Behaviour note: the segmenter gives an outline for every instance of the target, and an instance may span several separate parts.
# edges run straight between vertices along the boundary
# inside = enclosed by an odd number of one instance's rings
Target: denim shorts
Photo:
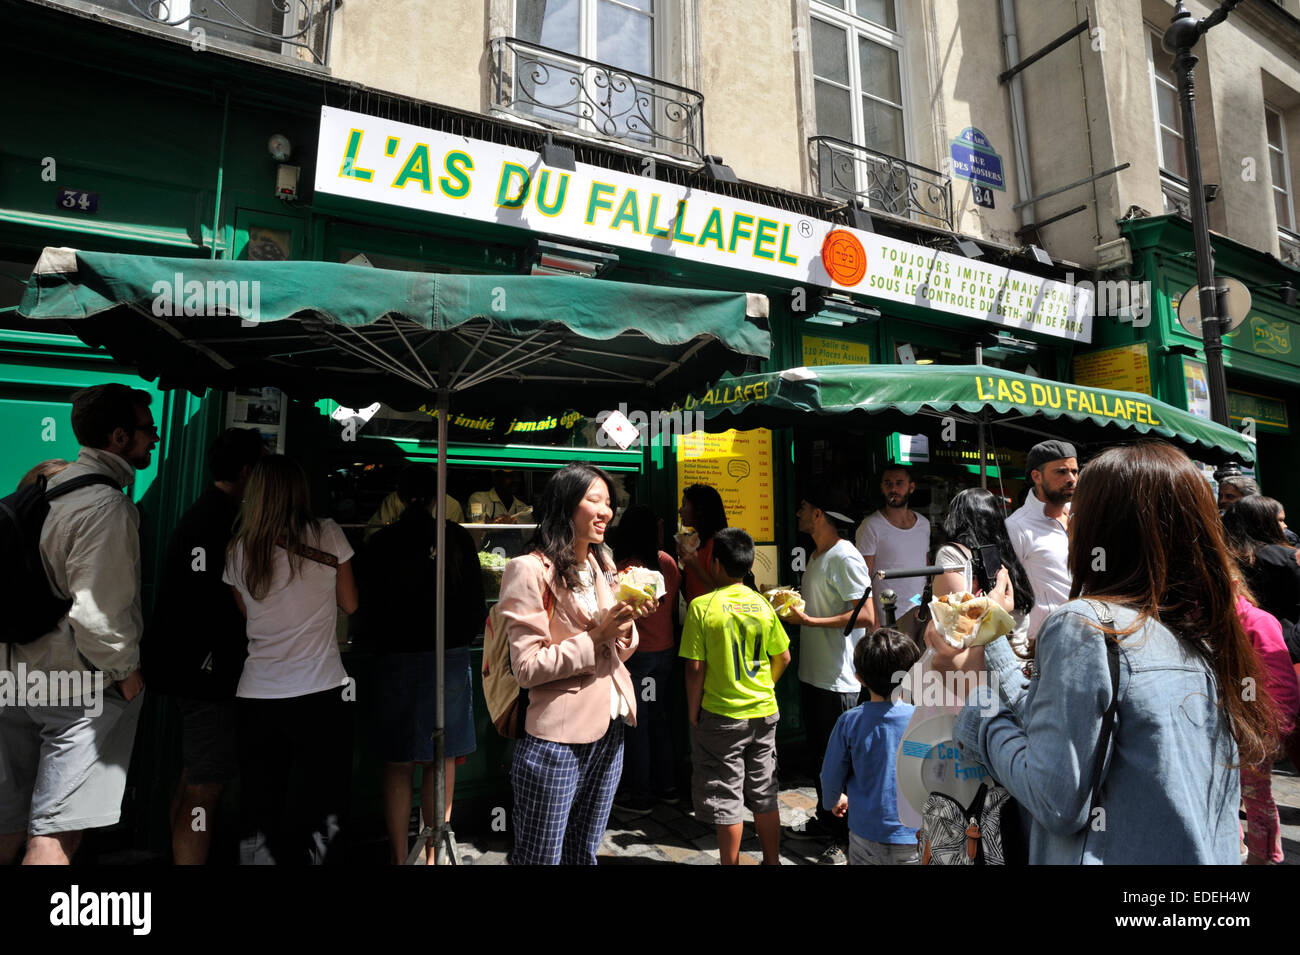
[[[379,661],[377,687],[379,695],[377,721],[379,756],[389,762],[427,762],[435,759],[433,738],[439,675],[436,654],[431,652],[385,654]],[[447,675],[444,710],[446,739],[445,757],[452,758],[470,755],[476,750],[469,648],[461,647],[446,649]]]

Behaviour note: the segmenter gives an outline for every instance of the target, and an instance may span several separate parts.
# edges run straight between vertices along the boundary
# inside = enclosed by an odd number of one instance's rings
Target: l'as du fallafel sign
[[[545,167],[538,153],[329,107],[322,107],[315,187],[317,192],[472,220],[780,278],[798,284],[832,288],[1082,342],[1091,341],[1092,301],[1087,289],[743,200],[580,163],[571,171]]]

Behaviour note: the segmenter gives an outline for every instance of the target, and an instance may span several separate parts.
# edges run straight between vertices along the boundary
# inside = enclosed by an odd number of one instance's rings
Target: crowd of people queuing
[[[909,467],[889,464],[880,475],[881,506],[865,518],[843,490],[822,479],[800,487],[796,529],[810,540],[796,602],[782,616],[754,588],[755,541],[729,522],[718,490],[701,484],[684,489],[675,537],[648,506],[629,507],[615,525],[617,484],[597,466],[575,462],[552,474],[531,508],[502,475],[470,501],[473,523],[536,522],[531,542],[505,566],[498,605],[514,677],[527,695],[526,721],[511,758],[513,864],[594,864],[612,812],[638,817],[681,799],[670,708],[682,702],[691,728],[689,797],[696,819],[715,828],[721,863],[737,865],[748,808],[765,865],[779,863],[776,685],[796,655],[806,765],[819,799],[811,830],[827,843],[823,863],[918,864],[920,815],[899,793],[896,754],[911,728],[936,710],[907,692],[928,674],[972,674],[973,697],[943,700],[962,757],[979,763],[1018,803],[1029,863],[1280,863],[1283,854],[1270,774],[1276,758],[1300,755],[1300,558],[1280,504],[1239,473],[1220,474],[1218,502],[1197,466],[1172,446],[1151,440],[1108,448],[1085,463],[1067,441],[1046,440],[1028,451],[1025,501],[1015,510],[988,489],[962,489],[946,503],[938,542],[911,502],[917,486]],[[312,512],[307,476],[292,458],[267,454],[256,431],[227,429],[209,451],[212,481],[177,524],[163,557],[158,595],[147,629],[142,612],[137,510],[121,491],[149,461],[157,436],[145,392],[105,384],[73,396],[78,460],[40,464],[21,483],[49,494],[39,553],[51,586],[70,606],[53,630],[33,641],[0,645],[5,672],[88,670],[107,683],[98,705],[85,686],[33,704],[0,706],[0,862],[68,863],[84,831],[117,822],[145,686],[170,698],[180,719],[183,770],[169,811],[175,863],[206,862],[225,787],[238,778],[241,863],[337,863],[349,814],[354,688],[338,649],[338,611],[363,613],[378,657],[376,729],[391,862],[407,860],[415,767],[422,765],[421,806],[450,820],[456,764],[476,749],[470,647],[488,608],[475,545],[457,501],[439,497],[432,467],[408,465],[369,528],[355,576],[353,547],[337,523]],[[968,592],[996,603],[1010,616],[1010,632],[985,646],[953,647],[926,612],[931,599]],[[660,572],[665,586],[649,601],[620,600],[614,574],[633,566]],[[445,522],[446,653],[434,651],[437,522]],[[444,764],[434,765],[434,706],[441,685],[446,719]],[[916,570],[889,579],[895,619],[887,622],[879,571]],[[446,803],[435,807],[435,774],[445,776]]]

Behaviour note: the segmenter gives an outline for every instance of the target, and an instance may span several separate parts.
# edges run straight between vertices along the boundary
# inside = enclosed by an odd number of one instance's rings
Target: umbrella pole
[[[435,656],[437,667],[434,744],[434,764],[425,769],[435,771],[435,806],[423,806],[424,826],[412,856],[416,856],[424,847],[427,839],[432,838],[435,864],[459,864],[458,854],[453,834],[445,816],[446,794],[445,749],[445,691],[447,672],[445,657],[446,553],[445,507],[447,467],[447,424],[449,409],[449,390],[443,387],[438,389],[437,412],[436,550]]]
[[[987,473],[985,425],[982,419],[978,425],[981,489],[987,489]]]

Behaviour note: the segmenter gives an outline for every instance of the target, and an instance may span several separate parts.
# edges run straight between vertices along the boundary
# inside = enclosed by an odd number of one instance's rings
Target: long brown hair
[[[271,587],[277,541],[285,543],[289,559],[290,581],[300,571],[303,559],[298,545],[317,546],[320,531],[310,508],[310,497],[306,474],[297,462],[283,455],[272,455],[260,458],[250,475],[234,536],[227,552],[232,555],[242,548],[244,557],[242,572],[244,586],[255,601],[265,598]]]
[[[1151,619],[1167,627],[1189,651],[1205,661],[1215,676],[1218,699],[1245,765],[1256,765],[1271,755],[1270,733],[1276,721],[1259,660],[1236,611],[1231,562],[1209,484],[1183,452],[1161,441],[1143,441],[1108,449],[1087,464],[1080,476],[1074,496],[1070,530],[1071,599],[1088,595],[1137,609],[1138,617],[1127,635]],[[1258,691],[1251,701],[1242,698],[1246,680],[1251,680]]]

